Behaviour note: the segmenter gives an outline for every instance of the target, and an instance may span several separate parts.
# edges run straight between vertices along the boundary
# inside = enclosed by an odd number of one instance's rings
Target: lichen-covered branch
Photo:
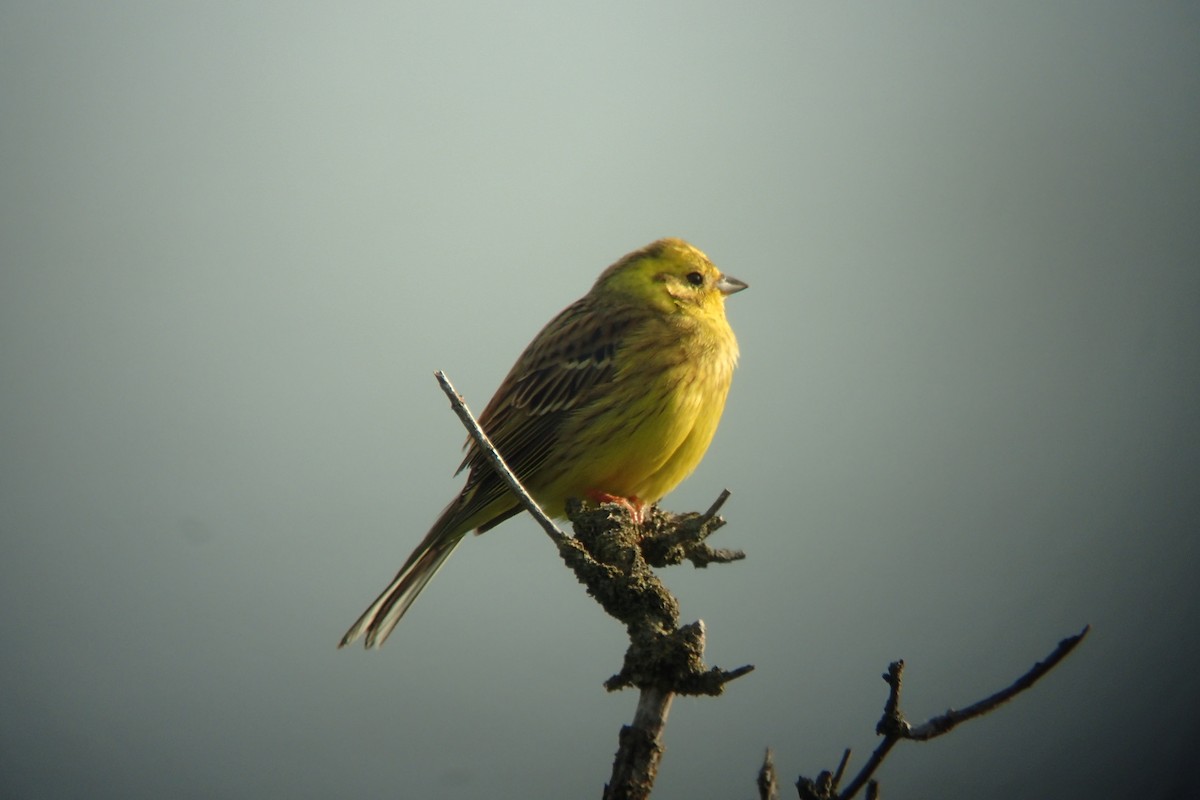
[[[630,641],[621,670],[604,684],[609,691],[633,686],[641,691],[632,724],[622,728],[611,778],[603,796],[615,800],[634,800],[648,797],[664,750],[663,737],[671,701],[675,695],[719,695],[726,683],[753,670],[749,665],[728,671],[704,665],[705,629],[702,620],[680,627],[678,603],[650,568],[689,561],[698,567],[741,559],[744,553],[710,548],[704,541],[725,523],[717,513],[730,494],[726,490],[704,514],[675,515],[653,508],[643,523],[635,523],[624,507],[614,504],[590,508],[577,501],[568,504],[568,515],[575,529],[573,538],[559,529],[527,492],[496,450],[444,373],[434,374],[466,429],[492,465],[559,548],[559,554],[605,611],[625,625]]]
[[[698,525],[699,515],[676,516],[654,509],[643,526],[636,525],[622,507],[614,504],[594,508],[573,502],[567,509],[576,535],[559,543],[560,555],[606,612],[624,624],[630,640],[621,670],[604,684],[611,691],[632,686],[641,690],[634,723],[622,729],[618,754],[604,795],[605,799],[648,798],[663,751],[662,736],[670,703],[675,694],[718,696],[728,682],[753,670],[751,665],[728,671],[704,665],[705,627],[702,621],[680,626],[678,604],[651,568],[651,559],[679,547],[685,558],[708,549],[703,540],[724,521],[714,514]],[[681,534],[684,525],[689,525],[690,535]]]

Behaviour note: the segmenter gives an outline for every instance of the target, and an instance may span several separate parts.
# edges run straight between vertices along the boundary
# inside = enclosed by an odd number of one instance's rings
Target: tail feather
[[[462,540],[463,534],[448,536],[435,534],[436,530],[422,542],[390,584],[350,628],[342,638],[338,646],[345,647],[365,634],[364,647],[371,648],[382,645],[404,614]]]

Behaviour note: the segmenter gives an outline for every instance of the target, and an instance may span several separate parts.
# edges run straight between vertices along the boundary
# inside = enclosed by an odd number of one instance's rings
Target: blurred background
[[[845,746],[865,760],[887,690],[879,676],[893,658],[907,660],[905,709],[915,722],[996,691],[1089,622],[1093,634],[1058,670],[1009,706],[927,745],[901,744],[878,775],[889,798],[1193,797],[1196,793],[1200,540],[1200,9],[1194,3],[1052,3],[472,3],[4,3],[0,10],[0,744],[0,795],[9,798],[124,797],[469,798],[598,797],[637,696],[601,688],[622,663],[624,632],[584,595],[538,527],[523,517],[463,546],[381,652],[336,651],[339,636],[386,583],[461,482],[451,477],[465,435],[431,375],[443,368],[478,411],[532,335],[619,256],[665,234],[687,238],[752,288],[727,303],[744,354],[720,431],[702,466],[664,505],[703,511],[724,486],[734,491],[716,545],[746,550],[742,564],[664,572],[688,620],[706,620],[711,664],[758,667],[720,698],[676,701],[656,797],[750,798],[764,747],[773,746],[783,784],[834,766]]]

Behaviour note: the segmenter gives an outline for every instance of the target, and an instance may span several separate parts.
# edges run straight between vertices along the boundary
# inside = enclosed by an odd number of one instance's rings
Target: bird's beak
[[[727,296],[748,288],[748,284],[742,281],[727,275],[722,275],[720,279],[716,282],[716,287],[723,295]]]

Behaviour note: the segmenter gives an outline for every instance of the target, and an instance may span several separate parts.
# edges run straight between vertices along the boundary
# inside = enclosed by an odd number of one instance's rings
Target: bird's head
[[[647,303],[665,313],[698,313],[723,315],[724,297],[748,287],[746,283],[723,274],[701,250],[678,238],[664,238],[629,254],[603,272],[592,289],[593,293],[620,295]]]

